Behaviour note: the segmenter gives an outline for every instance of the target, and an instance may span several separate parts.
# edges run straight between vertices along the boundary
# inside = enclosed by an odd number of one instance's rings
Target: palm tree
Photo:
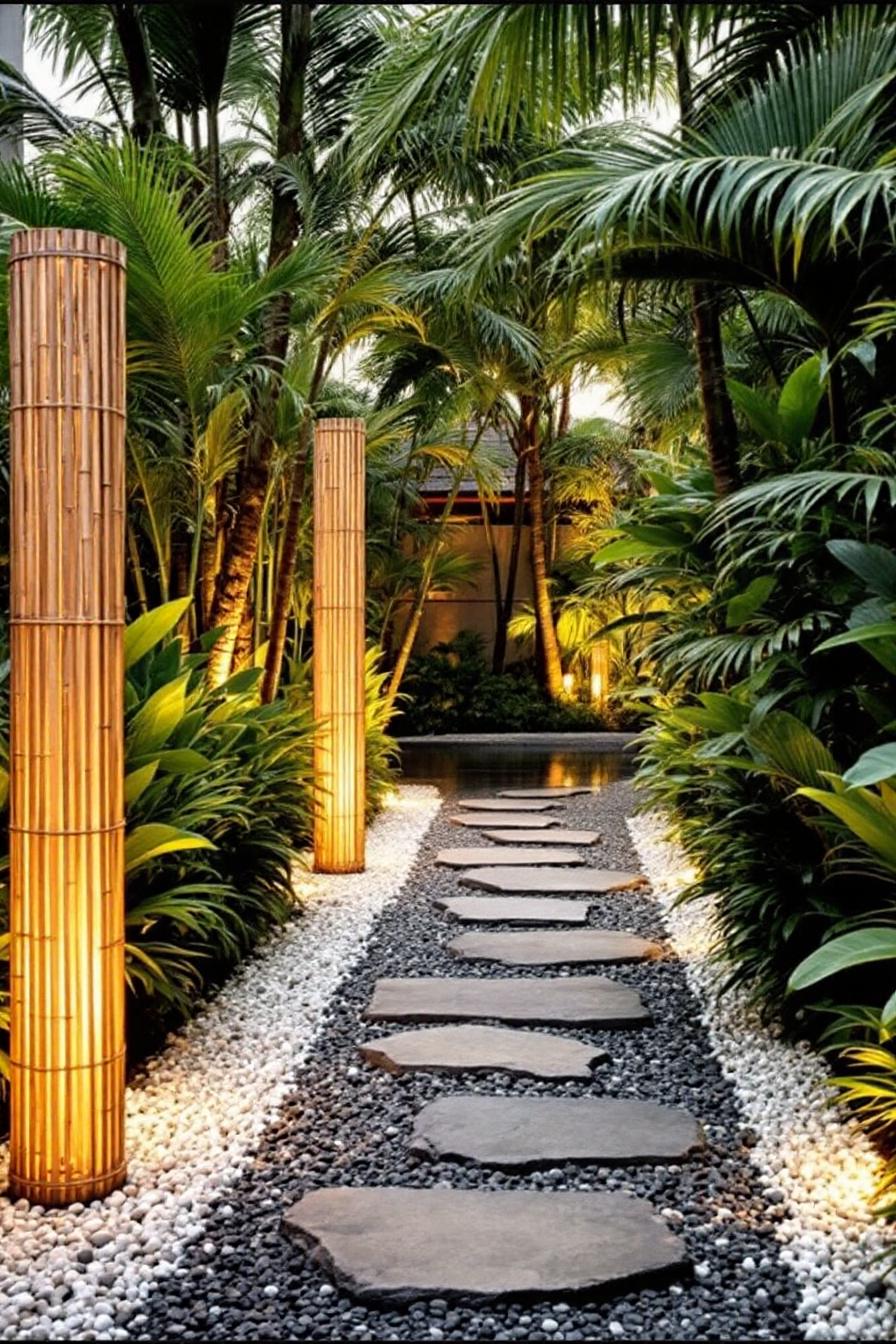
[[[368,85],[361,106],[360,142],[370,153],[425,116],[447,119],[463,111],[469,119],[472,139],[513,129],[523,123],[539,132],[568,130],[570,117],[590,118],[602,108],[608,89],[617,89],[627,102],[653,94],[659,80],[672,84],[680,125],[675,135],[652,137],[629,126],[609,143],[611,156],[629,149],[631,201],[638,201],[639,179],[659,158],[699,158],[696,147],[718,115],[736,140],[738,123],[752,98],[744,85],[750,76],[793,64],[793,54],[808,45],[822,51],[853,27],[871,35],[864,48],[873,57],[874,36],[889,19],[892,6],[870,6],[856,17],[837,5],[620,5],[446,6],[424,16]],[[666,238],[646,232],[640,252],[631,244],[613,259],[613,273],[660,279],[676,276],[692,284],[692,317],[707,446],[718,494],[728,493],[740,480],[736,427],[725,383],[720,314],[724,284],[750,285],[748,264],[734,272],[689,235],[684,255],[675,258],[667,247],[676,233],[663,204]],[[607,140],[599,135],[590,145],[585,138],[563,161],[568,177],[545,176],[541,192],[530,196],[535,234],[571,222],[573,194],[615,193],[620,175],[599,171]],[[797,130],[793,140],[776,139],[775,150],[813,143],[799,134],[800,104],[792,102],[790,123],[766,121],[765,136],[744,151],[764,153],[769,131]],[[869,77],[865,100],[844,113],[837,145],[857,126],[871,128],[870,106],[875,90]],[[713,63],[729,73],[727,85],[717,77],[695,82],[695,58],[712,48]],[[758,200],[768,203],[767,181],[753,165]],[[792,211],[805,197],[796,184],[787,199]],[[620,234],[625,227],[624,206],[613,194]],[[879,50],[871,68],[882,73],[887,56]],[[698,174],[690,177],[692,207],[698,197]],[[559,187],[562,201],[553,209],[547,193]],[[829,62],[829,89],[836,89],[835,62]],[[825,93],[819,90],[815,111],[825,108]],[[818,142],[814,167],[821,167],[822,142]],[[853,218],[861,219],[862,207],[854,201]],[[662,256],[654,252],[659,240],[666,245]]]

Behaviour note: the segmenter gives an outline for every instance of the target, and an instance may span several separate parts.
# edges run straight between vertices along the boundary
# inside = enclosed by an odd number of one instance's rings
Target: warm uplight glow
[[[573,673],[567,671],[562,678],[562,682],[564,690],[567,695],[572,695],[575,688],[575,678]]]
[[[314,715],[321,723],[314,749],[314,774],[317,793],[314,832],[314,858],[316,871],[336,873],[363,870],[365,857],[365,424],[357,419],[326,419],[316,426],[314,465],[314,638],[313,687]]]
[[[602,698],[603,692],[603,678],[601,674],[597,673],[592,675],[590,684],[591,688],[591,700],[598,701]]]
[[[114,239],[78,230],[37,229],[15,234],[10,253],[11,463],[11,708],[10,879],[11,1040],[10,1185],[13,1195],[47,1205],[89,1200],[113,1190],[124,1178],[124,1015],[123,732],[125,297],[124,250]]]

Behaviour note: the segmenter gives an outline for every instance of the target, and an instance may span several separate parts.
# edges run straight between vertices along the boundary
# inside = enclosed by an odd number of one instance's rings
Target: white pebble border
[[[155,1281],[174,1275],[182,1249],[202,1238],[205,1216],[250,1164],[255,1146],[289,1093],[319,1031],[325,1011],[340,982],[362,955],[376,918],[401,889],[441,802],[435,787],[401,786],[369,830],[366,872],[332,877],[300,872],[295,888],[306,909],[236,973],[211,1004],[176,1035],[127,1094],[128,1184],[103,1201],[62,1210],[43,1210],[0,1198],[0,1340],[121,1339],[153,1330],[142,1309]]]
[[[804,1338],[811,1340],[892,1340],[896,1334],[896,1286],[889,1285],[881,1297],[868,1298],[864,1288],[887,1268],[876,1261],[882,1252],[896,1250],[892,1235],[867,1212],[882,1162],[864,1134],[843,1111],[832,1106],[825,1065],[806,1043],[790,1044],[761,1022],[741,991],[718,994],[718,968],[708,961],[712,938],[711,903],[705,900],[676,907],[673,902],[688,881],[687,860],[671,841],[661,817],[649,816],[629,820],[628,825],[644,870],[664,911],[674,949],[682,959],[722,1072],[733,1084],[745,1122],[759,1138],[751,1154],[763,1186],[785,1201],[789,1216],[778,1226],[782,1260],[789,1265],[802,1295],[798,1311]]]

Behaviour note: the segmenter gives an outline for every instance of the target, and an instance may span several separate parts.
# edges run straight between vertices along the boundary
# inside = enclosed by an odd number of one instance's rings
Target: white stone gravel
[[[363,953],[377,915],[400,892],[441,801],[436,788],[418,785],[401,787],[369,830],[366,872],[338,877],[299,873],[295,888],[306,909],[235,974],[212,1003],[169,1042],[127,1094],[128,1185],[101,1202],[49,1211],[0,1198],[0,1339],[122,1339],[152,1330],[141,1309],[155,1281],[176,1274],[181,1249],[202,1238],[205,1215],[250,1164],[255,1145],[289,1093],[319,1031],[327,1006],[342,980]]]
[[[628,820],[629,828],[645,872],[664,911],[674,949],[683,960],[690,985],[703,1008],[702,1017],[725,1076],[732,1082],[747,1126],[753,1129],[759,1140],[750,1153],[767,1195],[785,1202],[790,1216],[778,1226],[782,1260],[789,1265],[801,1292],[799,1314],[805,1339],[813,1340],[892,1340],[896,1334],[896,1286],[888,1283],[881,1296],[869,1297],[865,1291],[886,1269],[876,1260],[884,1250],[895,1250],[893,1235],[868,1213],[882,1162],[865,1135],[843,1111],[832,1106],[824,1063],[805,1043],[791,1044],[761,1023],[741,992],[718,993],[718,970],[708,961],[712,938],[710,901],[675,906],[674,901],[688,881],[687,859],[667,837],[662,818],[651,816]]]

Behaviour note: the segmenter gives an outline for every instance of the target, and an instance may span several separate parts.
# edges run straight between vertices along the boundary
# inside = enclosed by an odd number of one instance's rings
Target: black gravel
[[[459,842],[459,829],[446,821],[453,805],[449,799],[429,834],[402,897],[382,915],[364,960],[343,986],[290,1102],[267,1132],[244,1179],[223,1194],[208,1220],[205,1235],[189,1251],[174,1275],[153,1293],[132,1336],[140,1339],[579,1340],[786,1340],[799,1338],[795,1314],[797,1292],[787,1268],[779,1262],[775,1231],[788,1209],[763,1197],[748,1154],[755,1138],[742,1124],[730,1086],[722,1077],[680,964],[672,957],[646,965],[611,968],[606,973],[639,989],[656,1018],[653,1028],[602,1032],[559,1031],[604,1045],[611,1061],[597,1068],[592,1083],[558,1084],[506,1077],[391,1076],[361,1064],[356,1050],[360,1039],[388,1034],[383,1024],[366,1025],[358,1019],[378,976],[429,974],[557,974],[553,971],[496,969],[487,964],[457,963],[442,946],[458,926],[432,904],[433,895],[461,892],[456,873],[433,866],[435,850]],[[429,1300],[397,1312],[358,1304],[341,1292],[281,1229],[281,1215],[305,1190],[322,1186],[375,1184],[423,1187],[442,1182],[456,1187],[619,1190],[645,1197],[667,1216],[686,1241],[696,1269],[693,1280],[669,1287],[636,1290],[609,1300],[509,1302],[475,1308]],[[528,1174],[491,1173],[468,1164],[416,1160],[405,1150],[414,1115],[426,1100],[460,1090],[522,1095],[557,1094],[643,1098],[688,1107],[705,1123],[707,1152],[682,1165],[614,1168],[572,1166]],[[571,798],[562,812],[569,825],[600,829],[605,840],[587,853],[595,867],[637,868],[624,819],[634,810],[630,784],[622,781],[608,784],[599,795]],[[591,923],[662,940],[665,932],[659,909],[644,893],[615,893],[595,902]]]

